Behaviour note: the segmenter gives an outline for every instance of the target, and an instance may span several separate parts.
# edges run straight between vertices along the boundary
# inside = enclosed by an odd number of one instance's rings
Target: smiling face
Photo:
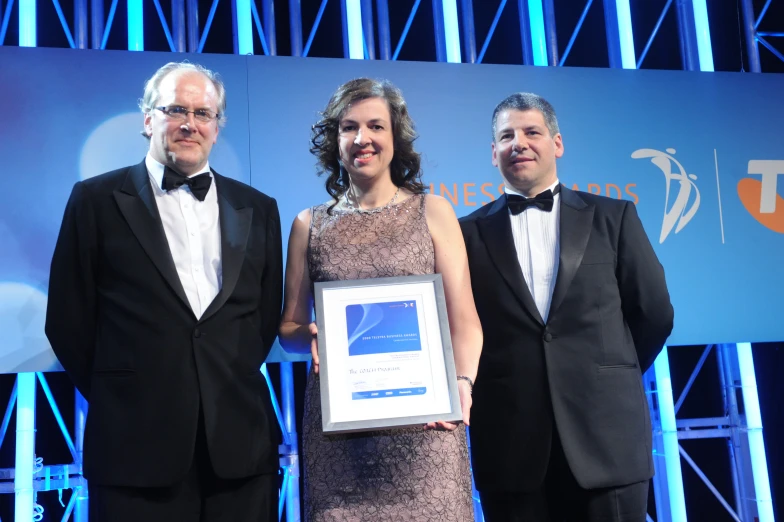
[[[492,164],[498,168],[507,185],[528,197],[533,196],[545,190],[557,180],[556,159],[563,156],[564,149],[560,132],[551,137],[542,112],[535,109],[522,111],[510,109],[499,113],[496,120],[494,141],[492,145]]]
[[[385,176],[391,179],[390,167],[394,154],[394,139],[390,112],[386,101],[381,98],[368,98],[352,103],[339,121],[339,154],[341,162],[354,182],[359,182]]]
[[[204,123],[195,119],[192,113],[187,115],[185,122],[173,120],[157,109],[153,109],[144,116],[145,130],[150,138],[150,154],[155,160],[185,175],[197,174],[206,166],[211,149],[216,142],[219,131],[217,119]],[[196,72],[174,72],[161,79],[158,98],[155,102],[155,106],[180,106],[190,111],[197,109],[208,109],[214,113],[218,113],[218,97],[213,83],[203,74]]]

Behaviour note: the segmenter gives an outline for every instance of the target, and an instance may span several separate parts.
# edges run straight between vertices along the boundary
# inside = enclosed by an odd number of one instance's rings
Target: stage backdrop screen
[[[74,182],[141,161],[147,150],[138,103],[146,79],[160,66],[173,59],[188,59],[220,72],[227,87],[227,120],[209,161],[217,172],[248,183],[278,200],[285,244],[295,214],[328,198],[309,149],[310,130],[335,88],[349,79],[362,76],[389,79],[402,89],[420,136],[415,145],[423,155],[423,180],[433,193],[447,198],[461,217],[496,199],[502,191],[500,174],[491,164],[491,115],[496,104],[512,92],[527,91],[544,95],[556,108],[566,154],[558,162],[559,178],[567,187],[633,201],[665,271],[675,311],[675,328],[668,345],[784,340],[784,325],[779,312],[784,280],[784,162],[784,76],[769,74],[682,72],[342,60],[222,55],[192,55],[0,47],[0,85],[7,125],[0,126],[0,145],[5,169],[0,178],[0,327],[5,335],[0,344],[0,372],[13,372],[58,369],[43,332],[49,265],[65,204]],[[276,347],[269,360],[293,359]]]

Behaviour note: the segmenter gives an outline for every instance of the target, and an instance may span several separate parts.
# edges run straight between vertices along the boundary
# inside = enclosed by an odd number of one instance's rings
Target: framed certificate
[[[314,293],[318,331],[318,347],[323,431],[328,434],[422,425],[439,420],[454,422],[462,419],[443,285],[440,274],[314,283]]]

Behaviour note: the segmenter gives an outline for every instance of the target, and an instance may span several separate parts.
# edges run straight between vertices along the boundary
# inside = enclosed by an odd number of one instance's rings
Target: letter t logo
[[[784,175],[784,160],[750,160],[748,164],[748,174],[758,174],[762,176],[762,181],[759,213],[764,214],[774,213],[776,209],[777,189],[777,179],[778,175]]]

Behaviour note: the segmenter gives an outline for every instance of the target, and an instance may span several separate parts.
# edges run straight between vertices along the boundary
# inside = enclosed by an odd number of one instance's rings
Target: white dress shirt
[[[172,191],[164,191],[161,186],[165,167],[148,154],[145,161],[161,219],[172,257],[180,280],[195,317],[200,318],[220,290],[222,283],[221,242],[217,196],[217,190],[213,179],[204,201],[200,201],[190,192],[190,188],[186,185]],[[207,172],[213,177],[208,165]]]
[[[515,216],[509,212],[513,237],[519,263],[525,280],[543,321],[547,322],[559,264],[560,243],[559,236],[560,206],[560,192],[554,196],[553,211],[547,212],[533,206]],[[510,194],[523,195],[506,185],[505,192]],[[557,181],[548,189],[553,190],[560,183]]]

